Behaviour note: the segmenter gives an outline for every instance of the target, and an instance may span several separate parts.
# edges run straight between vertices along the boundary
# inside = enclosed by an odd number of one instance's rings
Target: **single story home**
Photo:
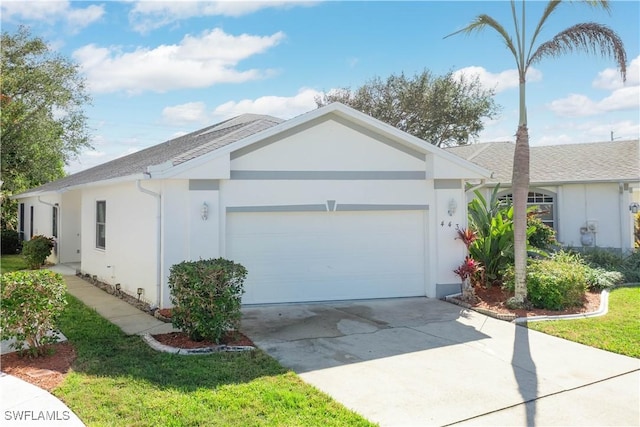
[[[19,201],[19,227],[26,237],[41,234],[55,237],[57,245],[51,260],[57,263],[80,263],[80,270],[133,295],[142,287],[142,298],[159,308],[171,306],[167,280],[171,266],[182,261],[222,257],[241,263],[248,269],[243,304],[255,304],[417,296],[440,297],[460,290],[460,280],[453,272],[467,253],[464,245],[457,238],[456,228],[466,226],[466,184],[490,178],[490,171],[337,102],[286,121],[263,115],[245,114],[13,196]]]
[[[640,140],[631,140],[530,147],[530,180],[529,205],[537,205],[544,213],[541,219],[556,230],[558,242],[567,247],[578,248],[600,247],[613,248],[626,252],[634,250],[634,211],[637,212],[640,199]],[[511,197],[511,184],[514,144],[509,142],[495,142],[448,148],[447,151],[494,172],[493,176],[485,181],[482,191],[487,198],[495,186],[500,183],[501,195],[506,198]]]

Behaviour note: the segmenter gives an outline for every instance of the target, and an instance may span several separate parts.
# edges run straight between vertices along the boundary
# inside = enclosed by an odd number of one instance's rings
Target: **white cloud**
[[[636,86],[640,85],[640,55],[630,62],[626,72],[627,76],[627,80],[623,83],[622,78],[618,69],[608,68],[599,73],[595,80],[591,83],[594,88],[609,90],[613,90],[622,88],[626,86]]]
[[[473,78],[477,76],[480,82],[485,88],[494,90],[498,93],[508,89],[518,87],[519,83],[518,71],[515,69],[506,70],[499,73],[492,73],[480,66],[469,66],[453,72],[453,77],[458,77],[462,75]],[[536,82],[542,80],[542,73],[538,70],[532,67],[528,71],[527,78],[527,82]]]
[[[93,44],[82,47],[74,52],[73,56],[86,76],[90,90],[100,93],[114,92],[123,90],[129,93],[140,93],[146,91],[164,92],[177,89],[206,87],[220,83],[236,83],[264,78],[276,73],[272,70],[261,70],[257,69],[241,70],[235,69],[239,62],[279,44],[286,37],[281,31],[269,36],[257,36],[246,34],[236,36],[228,34],[220,29],[214,29],[197,36],[187,35],[178,44],[162,45],[152,48],[141,47],[129,52],[122,52],[119,47],[100,47]]]
[[[2,20],[29,21],[38,21],[53,24],[60,21],[67,22],[73,31],[77,31],[100,19],[105,14],[104,5],[90,5],[85,8],[73,7],[70,1],[62,0],[51,1],[47,0],[17,1],[10,1],[4,0],[0,6],[1,10]]]
[[[207,120],[206,106],[204,102],[192,102],[168,107],[164,108],[162,112],[163,122],[174,125],[181,125],[195,123],[205,123]]]
[[[316,108],[315,97],[322,94],[322,92],[307,88],[301,88],[297,94],[291,97],[273,96],[266,96],[258,98],[254,100],[246,99],[239,101],[230,101],[216,107],[213,113],[216,116],[224,119],[245,113],[265,114],[270,115],[284,119],[288,119],[312,110]]]
[[[237,17],[253,13],[259,10],[267,8],[283,8],[301,5],[312,5],[317,2],[305,1],[290,1],[261,0],[257,1],[207,1],[203,2],[187,1],[136,1],[129,15],[129,20],[135,30],[142,33],[182,20],[193,17],[214,16],[220,16]]]
[[[604,98],[599,101],[595,101],[584,95],[580,94],[572,94],[565,98],[557,99],[548,104],[548,108],[556,114],[562,117],[579,117],[590,116],[615,111],[639,109],[640,105],[640,86],[632,86],[614,90],[612,94]]]
[[[572,94],[567,97],[555,100],[548,105],[549,109],[558,115],[564,117],[580,117],[596,115],[614,111],[635,110],[640,109],[640,55],[632,60],[627,69],[627,80],[623,83],[619,71],[613,68],[608,68],[598,73],[592,84],[594,88],[611,91],[611,94],[598,101],[592,99],[582,94]]]

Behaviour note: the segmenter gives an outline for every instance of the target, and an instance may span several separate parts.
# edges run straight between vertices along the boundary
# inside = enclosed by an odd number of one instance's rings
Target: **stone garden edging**
[[[525,317],[518,317],[514,314],[500,313],[489,309],[474,307],[472,305],[458,299],[457,299],[462,293],[451,294],[444,297],[446,301],[497,319],[517,323],[522,323],[538,321],[557,320],[569,320],[602,316],[608,313],[608,302],[609,290],[606,289],[601,292],[600,305],[597,311],[586,313],[581,313],[562,315],[548,315]]]
[[[224,344],[210,347],[197,348],[191,349],[177,348],[163,344],[154,339],[151,334],[143,334],[142,338],[150,347],[157,351],[181,355],[205,355],[222,352],[239,352],[255,350],[255,347],[251,346],[229,346]]]

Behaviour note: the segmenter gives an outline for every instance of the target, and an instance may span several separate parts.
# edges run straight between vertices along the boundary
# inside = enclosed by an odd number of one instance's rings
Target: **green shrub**
[[[46,259],[51,253],[54,243],[53,238],[40,235],[34,236],[28,241],[23,244],[23,249],[22,253],[31,269],[38,269],[43,265]]]
[[[636,250],[630,254],[624,255],[618,252],[608,250],[599,248],[593,248],[584,252],[583,256],[586,262],[591,266],[595,268],[600,268],[609,271],[616,271],[624,275],[623,282],[633,283],[640,282],[640,251]]]
[[[587,281],[586,266],[579,255],[561,251],[546,259],[529,259],[527,270],[527,282],[528,300],[534,307],[552,310],[560,310],[570,307],[582,305],[584,295],[587,290]],[[508,274],[507,288],[512,291],[514,287],[513,274]]]
[[[640,282],[640,249],[636,249],[634,252],[624,258],[624,261],[619,271],[624,275],[626,282],[631,283],[636,283]]]
[[[619,271],[624,262],[624,258],[621,253],[600,248],[590,248],[585,250],[582,254],[583,257],[586,262],[593,267],[600,268],[610,271]]]
[[[1,249],[1,254],[16,254],[20,252],[22,244],[18,231],[5,229],[1,231],[1,243],[0,241]]]
[[[624,275],[617,271],[608,271],[602,268],[586,266],[585,271],[587,286],[592,290],[601,290],[613,287],[624,282],[625,280]]]
[[[23,350],[25,343],[29,346],[28,353],[35,356],[44,354],[47,345],[57,340],[49,334],[55,329],[57,319],[66,305],[66,287],[62,276],[49,270],[40,270],[38,271],[19,271],[7,273],[0,276],[1,292],[0,306],[1,336],[3,340],[15,338],[17,343],[11,345],[18,350]]]
[[[551,249],[557,244],[556,237],[556,233],[554,229],[543,223],[541,219],[536,216],[532,211],[527,217],[528,235],[528,242],[531,247],[545,251]]]
[[[513,209],[508,207],[498,199],[497,194],[500,186],[496,186],[488,202],[479,191],[475,191],[475,198],[468,204],[469,220],[469,227],[475,234],[476,238],[468,245],[469,255],[483,266],[482,279],[485,285],[490,285],[496,281],[500,281],[505,270],[513,260]]]
[[[222,258],[208,260],[188,261],[173,265],[170,270],[169,285],[173,307],[172,312],[172,324],[189,334],[190,338],[194,340],[210,340],[218,343],[227,331],[238,328],[241,315],[240,308],[244,281],[247,271],[243,266]]]

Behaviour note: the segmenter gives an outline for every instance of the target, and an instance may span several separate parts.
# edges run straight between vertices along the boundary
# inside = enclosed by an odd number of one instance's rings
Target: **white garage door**
[[[243,304],[337,300],[415,296],[425,296],[425,211],[361,211],[357,212],[279,212],[227,213],[227,257],[244,265],[248,270]]]

